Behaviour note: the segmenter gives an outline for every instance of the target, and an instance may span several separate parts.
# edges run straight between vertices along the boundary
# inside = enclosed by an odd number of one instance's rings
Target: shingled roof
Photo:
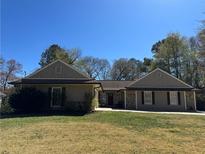
[[[103,90],[118,90],[125,89],[126,86],[133,82],[134,81],[120,80],[121,81],[117,80],[99,80],[99,81],[101,84],[103,88]]]
[[[72,66],[60,60],[58,60],[38,70],[26,77],[16,81],[10,82],[10,84],[101,84],[104,90],[111,90],[132,89],[141,90],[139,89],[147,90],[145,89],[154,90],[166,90],[164,89],[173,90],[189,90],[193,89],[193,87],[189,85],[175,77],[164,71],[158,68],[141,78],[137,80],[132,81],[120,80],[122,81],[110,80],[95,80],[91,78],[80,72]]]
[[[95,80],[82,73],[79,71],[74,67],[66,63],[61,60],[57,60],[49,64],[44,67],[37,70],[24,78],[14,81],[10,82],[10,84],[63,84],[70,83],[75,84],[80,83],[78,84],[93,83],[100,83]]]
[[[19,79],[19,80],[11,82],[9,83],[12,84],[102,84],[96,80],[83,80],[79,79],[81,80],[61,79]]]
[[[161,69],[158,68],[153,71],[149,73],[143,77],[139,79],[127,86],[128,89],[167,89],[171,90],[171,89],[175,90],[177,89],[188,90],[193,89],[193,87],[189,85],[175,77],[166,72]]]

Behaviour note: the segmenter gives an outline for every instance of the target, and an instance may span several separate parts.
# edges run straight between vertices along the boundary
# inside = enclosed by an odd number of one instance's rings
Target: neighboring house
[[[16,87],[33,87],[44,92],[46,92],[51,96],[49,101],[45,107],[49,109],[63,108],[71,102],[85,102],[86,97],[86,93],[90,93],[99,103],[99,106],[120,108],[138,110],[168,111],[179,111],[196,110],[195,92],[193,87],[187,84],[173,76],[164,71],[160,69],[156,69],[145,76],[137,80],[133,81],[123,81],[101,80],[95,80],[88,77],[71,66],[60,60],[58,60],[40,69],[28,76],[22,79],[17,81],[11,82]],[[65,95],[65,99],[60,98]]]

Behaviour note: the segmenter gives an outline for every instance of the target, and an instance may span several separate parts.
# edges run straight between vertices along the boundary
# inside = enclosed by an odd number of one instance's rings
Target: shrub
[[[67,111],[74,112],[82,112],[82,104],[86,102],[82,102],[72,101],[70,102],[65,103],[65,108]]]
[[[197,94],[196,96],[197,102],[197,110],[200,110],[205,111],[205,94],[202,90],[202,92]]]
[[[10,114],[14,112],[14,110],[10,105],[8,101],[9,97],[4,97],[6,98],[3,98],[0,108],[0,114],[2,115],[6,114]]]
[[[35,89],[36,88],[24,88],[20,89],[17,89],[15,93],[11,94],[9,98],[9,103],[13,109],[14,108],[17,112],[27,112],[25,113],[36,112],[41,111],[43,107],[45,102],[46,102],[46,94],[40,91]]]
[[[98,102],[97,103],[97,99],[95,99],[92,95],[92,93],[85,93],[84,98],[85,101],[80,102],[78,101],[67,102],[65,105],[65,109],[68,111],[75,112],[79,112],[86,113],[94,111],[95,107],[96,107]]]
[[[94,111],[96,104],[96,100],[95,99],[92,95],[92,93],[85,93],[85,97],[84,95],[86,101],[83,107],[84,112],[90,112]]]

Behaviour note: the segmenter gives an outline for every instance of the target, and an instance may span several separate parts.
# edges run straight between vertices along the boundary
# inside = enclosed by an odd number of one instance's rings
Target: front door
[[[60,87],[53,87],[51,93],[51,99],[52,97],[51,102],[51,107],[58,107],[56,108],[61,107],[62,103],[62,88]]]
[[[113,106],[113,94],[111,93],[106,94],[108,95],[108,104],[109,106]]]

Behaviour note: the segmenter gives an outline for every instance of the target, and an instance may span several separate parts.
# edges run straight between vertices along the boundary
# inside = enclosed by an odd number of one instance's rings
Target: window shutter
[[[152,91],[152,104],[155,104],[155,93],[156,92]]]
[[[144,104],[144,92],[143,90],[141,94],[142,96],[142,104]]]
[[[49,108],[51,104],[51,96],[52,88],[50,86],[48,89],[48,104]]]
[[[62,105],[63,107],[66,99],[64,98],[66,97],[65,92],[66,88],[64,86],[62,89],[62,103],[61,101]]]
[[[167,92],[167,97],[168,105],[170,105],[170,94],[171,93]]]
[[[180,105],[181,104],[180,93],[178,90],[178,104]]]

